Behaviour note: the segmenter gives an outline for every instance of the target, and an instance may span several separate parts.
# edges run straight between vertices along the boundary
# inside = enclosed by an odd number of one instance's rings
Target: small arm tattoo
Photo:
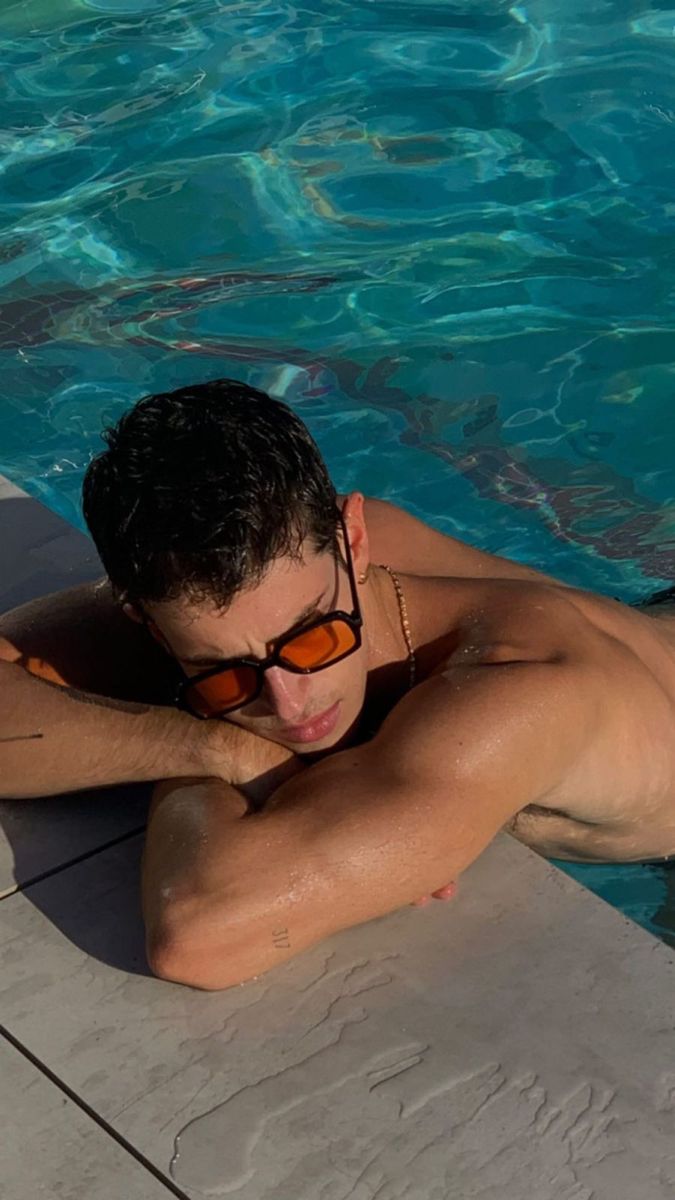
[[[290,940],[287,928],[283,928],[272,931],[273,945],[274,943],[275,948],[290,948]]]
[[[49,686],[57,689],[79,703],[111,709],[138,715],[144,714],[150,711],[151,705],[143,703],[123,700],[81,691],[75,688],[58,684],[50,680],[44,679],[41,681]]]

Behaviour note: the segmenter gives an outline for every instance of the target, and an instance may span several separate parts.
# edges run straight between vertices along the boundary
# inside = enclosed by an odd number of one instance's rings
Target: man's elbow
[[[147,939],[146,946],[146,955],[151,972],[160,980],[177,983],[204,990],[216,990],[217,984],[204,978],[204,974],[184,946],[177,947],[165,938]]]
[[[245,977],[237,968],[237,964],[225,945],[216,943],[200,921],[188,916],[173,915],[146,927],[146,957],[151,971],[158,979],[208,991],[222,990],[242,983]]]

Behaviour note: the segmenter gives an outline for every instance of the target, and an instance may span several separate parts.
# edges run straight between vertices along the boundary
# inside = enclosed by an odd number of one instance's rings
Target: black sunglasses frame
[[[361,630],[363,622],[358,596],[351,551],[344,520],[340,513],[340,521],[344,538],[346,563],[350,585],[353,610],[351,614],[341,610],[334,610],[325,615],[286,633],[274,644],[271,655],[264,659],[238,657],[229,659],[197,675],[185,678],[180,684],[174,702],[178,708],[201,720],[218,719],[251,703],[259,696],[264,684],[264,674],[271,666],[278,666],[292,673],[304,675],[317,673],[337,664],[359,649],[362,644]],[[341,620],[349,626],[355,638],[354,646],[329,662],[313,667],[299,667],[280,660],[281,653],[286,645],[297,637],[336,620]],[[256,689],[245,701],[220,710],[216,713],[207,715],[196,711],[187,700],[188,691],[202,682],[229,670],[243,667],[255,670],[257,677]]]

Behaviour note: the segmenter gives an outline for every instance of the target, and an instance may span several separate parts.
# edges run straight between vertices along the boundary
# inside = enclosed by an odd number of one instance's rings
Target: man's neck
[[[465,581],[400,574],[399,579],[405,603],[412,646],[416,662],[416,681],[421,682],[453,651],[459,639],[462,621],[466,614],[469,590]],[[402,616],[393,582],[386,571],[380,568],[372,569],[362,606],[365,632],[369,650],[369,671],[366,703],[377,704],[379,698],[389,699],[389,708],[394,706],[409,687],[409,657]]]
[[[400,606],[393,581],[387,572],[380,566],[371,566],[367,583],[363,590],[361,604],[368,650],[368,676],[384,669],[398,667],[404,676],[408,654]],[[403,575],[400,580],[405,602],[407,607],[406,585],[409,580]]]

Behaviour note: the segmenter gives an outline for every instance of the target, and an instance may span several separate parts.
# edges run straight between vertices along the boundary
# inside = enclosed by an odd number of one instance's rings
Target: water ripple
[[[444,0],[306,0],[302,7],[275,0],[28,0],[3,14],[7,66],[0,103],[0,342],[5,400],[0,406],[1,467],[77,522],[79,483],[102,423],[144,392],[226,373],[248,379],[297,404],[320,439],[338,482],[391,496],[451,532],[566,574],[581,583],[633,595],[672,577],[675,495],[671,390],[674,245],[675,14],[636,0],[568,0],[563,14],[552,1]]]

